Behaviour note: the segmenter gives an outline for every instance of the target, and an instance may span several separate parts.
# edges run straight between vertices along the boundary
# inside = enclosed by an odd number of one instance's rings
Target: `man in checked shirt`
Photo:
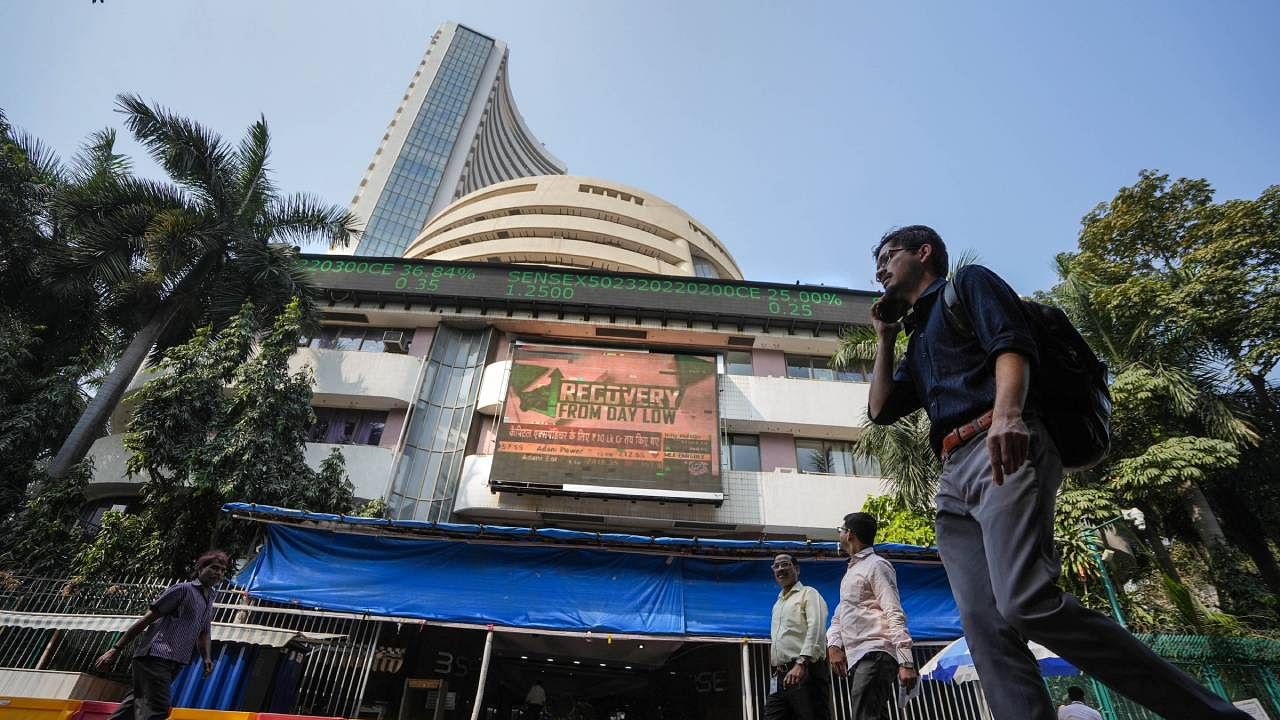
[[[875,553],[873,546],[878,524],[875,516],[859,512],[846,515],[839,531],[840,548],[850,556],[848,568],[841,582],[839,600],[827,632],[828,660],[833,672],[841,676],[850,675],[851,715],[852,720],[883,720],[889,717],[887,705],[895,676],[908,691],[919,681],[912,654],[912,641],[908,633],[897,587],[896,573],[890,562]]]
[[[109,720],[164,720],[170,712],[170,687],[174,678],[198,650],[206,677],[211,671],[210,637],[215,587],[222,581],[229,565],[229,557],[221,551],[209,551],[196,560],[196,580],[171,586],[152,602],[147,613],[130,627],[120,639],[95,662],[95,668],[102,672],[112,666],[119,651],[141,633],[144,637],[134,650],[131,666],[133,688]]]

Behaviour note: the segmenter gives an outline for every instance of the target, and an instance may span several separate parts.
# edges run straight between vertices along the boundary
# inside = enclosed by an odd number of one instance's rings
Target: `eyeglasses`
[[[835,529],[841,534],[850,532],[849,528],[842,526],[840,526]]]
[[[896,248],[891,248],[885,251],[883,255],[877,258],[875,267],[877,271],[883,269],[893,257],[897,253],[913,249],[915,248],[900,247]]]

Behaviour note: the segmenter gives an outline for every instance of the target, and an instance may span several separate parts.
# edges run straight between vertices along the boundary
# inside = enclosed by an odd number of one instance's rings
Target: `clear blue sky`
[[[274,135],[274,165],[279,185],[346,205],[433,31],[443,21],[456,20],[509,43],[513,93],[529,128],[575,172],[633,184],[678,204],[722,237],[750,279],[872,287],[869,248],[891,226],[922,222],[935,226],[953,249],[973,249],[1024,294],[1053,284],[1052,255],[1075,246],[1080,217],[1146,168],[1211,180],[1221,198],[1253,197],[1280,178],[1280,4],[1271,1],[1018,3],[661,1],[655,2],[360,0],[10,0],[0,3],[0,104],[13,122],[69,156],[90,131],[120,122],[111,109],[116,92],[135,91],[237,138],[258,113],[265,113]]]

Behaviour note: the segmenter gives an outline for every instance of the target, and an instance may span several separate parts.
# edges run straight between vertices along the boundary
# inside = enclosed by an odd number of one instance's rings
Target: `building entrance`
[[[619,639],[502,633],[495,634],[484,701],[487,720],[739,720],[742,716],[741,654],[736,644],[655,640]],[[532,699],[547,698],[538,719],[538,709],[528,702],[536,683],[542,690],[533,692]]]

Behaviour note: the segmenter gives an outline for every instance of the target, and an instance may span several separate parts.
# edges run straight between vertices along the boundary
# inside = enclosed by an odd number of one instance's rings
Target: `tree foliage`
[[[864,502],[861,511],[872,514],[878,519],[877,543],[899,543],[929,547],[936,544],[936,537],[933,512],[914,509],[892,495],[870,497]]]
[[[137,519],[108,523],[80,557],[79,572],[88,577],[116,570],[118,561],[110,550],[126,539],[159,538],[166,552],[143,558],[152,565],[132,568],[149,572],[182,572],[190,559],[214,544],[237,556],[249,551],[251,528],[225,524],[221,508],[226,502],[239,501],[285,506],[321,512],[350,512],[354,490],[346,475],[341,454],[336,449],[317,472],[304,463],[305,432],[315,418],[311,408],[313,380],[309,368],[290,373],[288,358],[294,353],[301,328],[301,302],[291,302],[266,331],[258,333],[255,309],[247,303],[220,332],[206,325],[192,339],[169,350],[139,393],[125,446],[130,452],[128,471],[144,476],[142,512]]]
[[[1215,203],[1209,183],[1143,172],[1137,182],[1085,216],[1078,250],[1058,257],[1060,283],[1042,297],[1063,307],[1112,368],[1113,450],[1106,463],[1077,478],[1077,484],[1145,509],[1152,527],[1144,543],[1153,561],[1147,585],[1160,588],[1176,623],[1192,628],[1232,628],[1235,622],[1208,604],[1199,611],[1187,602],[1182,578],[1198,577],[1218,588],[1223,608],[1252,616],[1254,626],[1274,625],[1278,620],[1263,599],[1280,591],[1280,572],[1266,539],[1236,533],[1234,539],[1224,529],[1222,507],[1233,508],[1236,522],[1261,527],[1234,485],[1243,457],[1257,457],[1271,440],[1255,426],[1271,405],[1271,389],[1266,378],[1276,367],[1277,302],[1280,297],[1280,225],[1276,210],[1279,187],[1268,188],[1259,199]],[[1250,464],[1243,471],[1251,477],[1250,490],[1264,497],[1277,480],[1276,469]],[[1197,549],[1191,553],[1171,552],[1179,541]],[[1258,589],[1270,582],[1270,594]]]
[[[127,128],[169,176],[171,182],[154,182],[133,177],[127,162],[110,148],[115,135],[105,132],[89,154],[95,171],[58,197],[58,218],[73,231],[71,245],[61,264],[67,284],[91,285],[114,307],[131,309],[133,322],[128,345],[52,461],[50,472],[56,476],[82,457],[151,349],[163,350],[190,337],[195,328],[211,323],[220,329],[248,300],[263,319],[274,315],[292,301],[301,299],[304,316],[310,317],[309,283],[297,260],[294,244],[321,238],[333,245],[345,245],[358,235],[354,215],[304,194],[282,195],[272,181],[269,167],[270,137],[264,117],[252,124],[239,144],[231,144],[207,127],[130,94],[116,98]]]
[[[27,501],[28,488],[41,480],[45,463],[75,422],[87,399],[79,382],[94,371],[110,354],[112,330],[103,318],[97,296],[84,290],[71,292],[51,279],[69,240],[57,221],[55,198],[73,179],[47,148],[34,139],[12,129],[0,111],[0,378],[0,455],[5,459],[0,468],[0,532]]]

